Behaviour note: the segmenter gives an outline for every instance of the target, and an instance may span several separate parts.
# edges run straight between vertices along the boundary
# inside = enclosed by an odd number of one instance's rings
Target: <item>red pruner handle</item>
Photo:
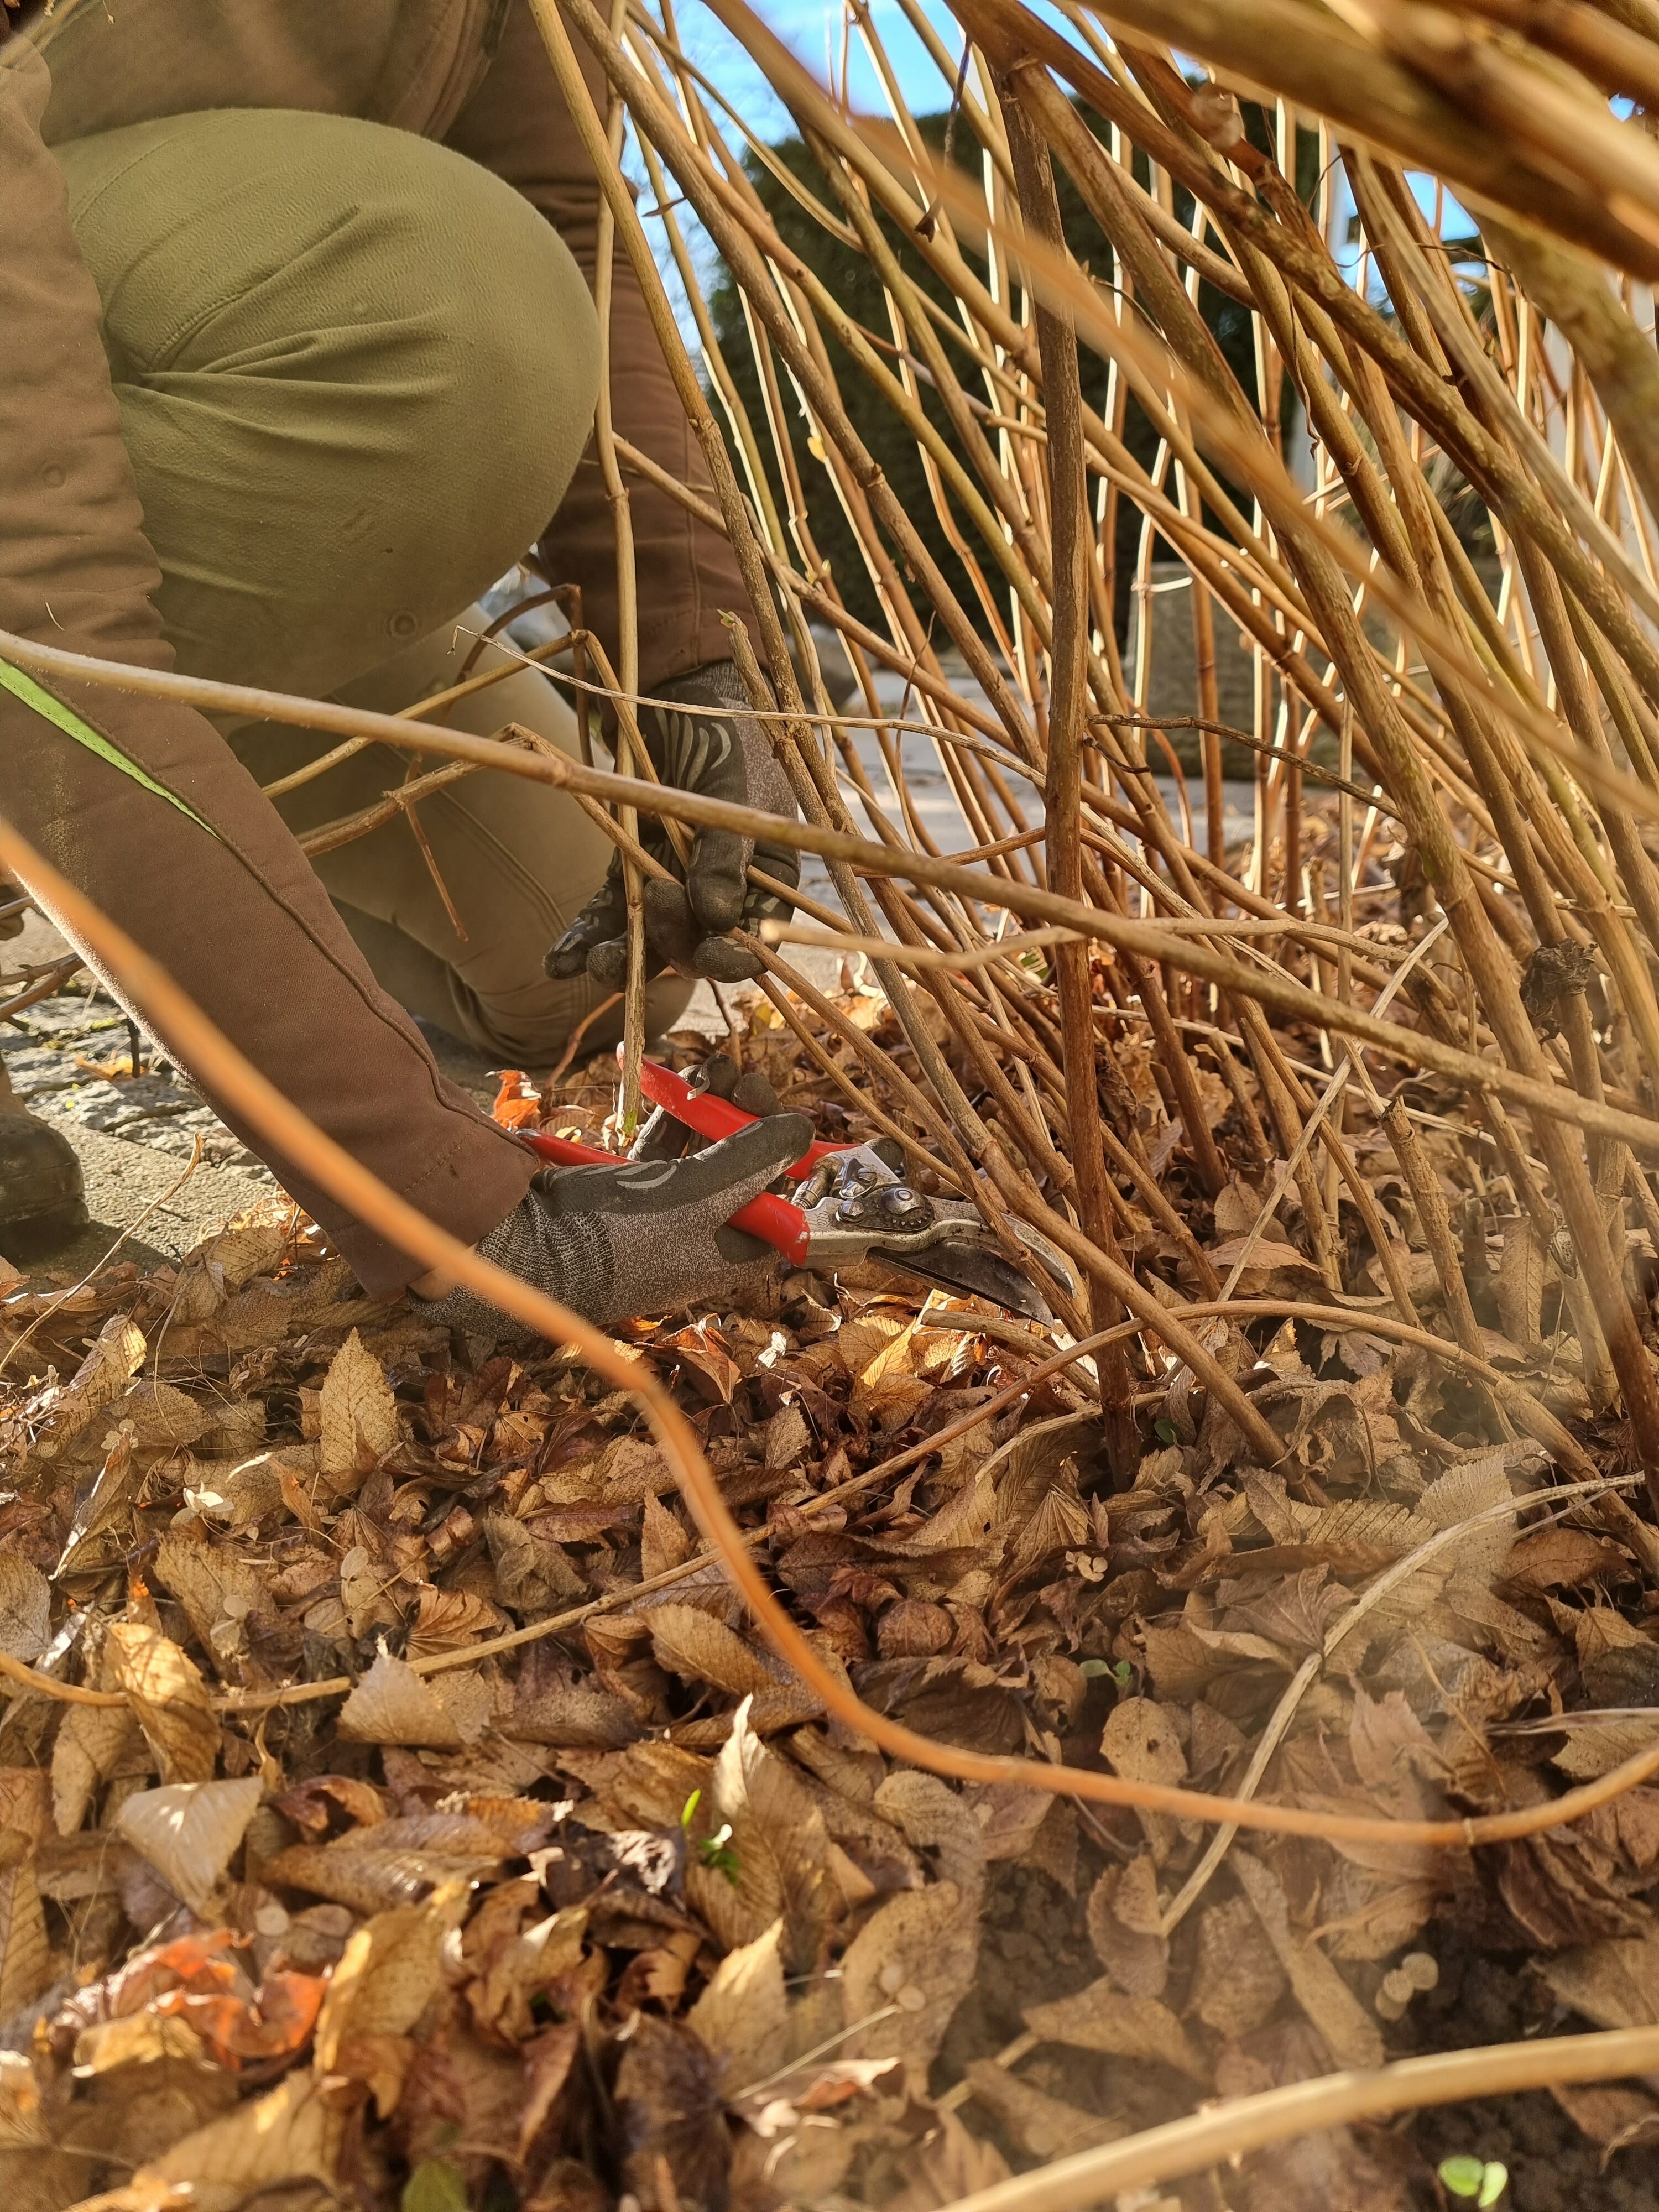
[[[730,1224],[770,1245],[794,1267],[805,1267],[808,1258],[810,1235],[806,1217],[800,1208],[774,1193],[763,1193],[738,1210],[731,1218]]]
[[[806,1265],[810,1239],[806,1217],[799,1208],[775,1194],[764,1192],[734,1212],[730,1224],[769,1244],[797,1267]],[[617,1156],[570,1139],[543,1132],[518,1131],[520,1140],[542,1158],[556,1164],[568,1166],[621,1164]],[[735,1127],[720,1133],[732,1133],[754,1119],[716,1099],[708,1102],[735,1115]],[[701,1127],[698,1133],[714,1133]]]
[[[675,1072],[647,1060],[641,1062],[641,1085],[643,1096],[700,1134],[716,1142],[751,1125],[757,1117],[711,1092],[696,1090]],[[815,1139],[799,1160],[781,1171],[793,1182],[805,1178],[822,1158],[856,1148]]]
[[[521,1129],[516,1132],[520,1141],[544,1159],[560,1165],[612,1165],[619,1164],[617,1156],[571,1139],[538,1131]]]

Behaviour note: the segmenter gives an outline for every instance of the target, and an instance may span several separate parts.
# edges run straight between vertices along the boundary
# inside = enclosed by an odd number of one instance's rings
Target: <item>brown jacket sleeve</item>
[[[511,0],[501,45],[485,80],[451,129],[446,142],[513,184],[553,224],[592,285],[601,191],[568,115],[526,0]],[[731,657],[720,610],[747,611],[747,598],[734,557],[724,537],[697,523],[671,497],[635,478],[628,480],[637,569],[641,680],[645,691],[690,667]],[[706,499],[713,497],[706,464],[679,402],[627,257],[618,245],[614,259],[611,341],[612,413],[616,431]],[[591,445],[540,548],[550,578],[581,586],[585,618],[617,659],[617,611],[614,529],[594,448]],[[606,97],[604,75],[579,40],[575,42],[583,72],[602,114]]]
[[[293,837],[211,726],[187,707],[54,678],[46,690],[144,776],[110,763],[16,690],[0,680],[0,805],[11,822],[57,869],[163,963],[243,1054],[318,1124],[397,1190],[469,1242],[488,1233],[520,1200],[535,1163],[442,1079],[414,1024],[376,985]],[[0,631],[149,668],[170,669],[173,658],[150,599],[160,574],[149,544],[100,333],[100,304],[70,229],[64,178],[38,131],[50,84],[40,58],[16,40],[0,48]],[[325,1227],[373,1293],[394,1291],[418,1270],[240,1129]]]

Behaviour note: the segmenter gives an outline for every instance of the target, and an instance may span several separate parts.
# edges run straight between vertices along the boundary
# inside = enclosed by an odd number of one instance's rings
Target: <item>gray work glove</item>
[[[606,1326],[630,1317],[663,1316],[696,1301],[732,1301],[754,1291],[767,1265],[778,1258],[770,1246],[727,1225],[731,1215],[766,1188],[810,1146],[815,1132],[805,1115],[779,1113],[680,1160],[625,1160],[611,1164],[547,1169],[538,1174],[518,1208],[477,1247],[483,1256],[593,1322]],[[416,1302],[420,1315],[500,1343],[532,1334],[476,1294],[462,1287],[439,1299]]]
[[[730,982],[758,975],[759,962],[723,934],[740,925],[753,933],[764,920],[787,915],[788,902],[747,884],[750,860],[792,888],[799,881],[799,856],[787,845],[750,840],[730,831],[706,829],[696,831],[685,882],[647,881],[643,906],[652,973],[667,964],[683,974]],[[732,662],[712,663],[671,683],[664,696],[679,702],[679,708],[645,708],[640,715],[641,732],[658,775],[665,784],[791,817],[797,814],[793,793]],[[620,855],[614,855],[605,883],[547,955],[546,973],[561,980],[587,971],[609,991],[623,989],[627,974],[626,912]],[[679,873],[678,859],[659,821],[641,821],[641,841],[653,857]],[[741,711],[714,715],[697,712],[709,707]]]

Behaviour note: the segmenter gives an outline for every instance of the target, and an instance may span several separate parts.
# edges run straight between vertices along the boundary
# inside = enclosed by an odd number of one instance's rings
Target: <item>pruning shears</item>
[[[796,1186],[792,1198],[769,1191],[749,1201],[732,1216],[732,1225],[771,1245],[795,1267],[830,1270],[873,1257],[935,1285],[985,1297],[1022,1317],[1048,1325],[1054,1318],[1035,1279],[1007,1259],[973,1204],[931,1197],[915,1189],[875,1144],[837,1145],[815,1140],[799,1160],[782,1170],[782,1179]],[[653,1104],[707,1139],[717,1141],[750,1126],[757,1116],[647,1060],[640,1071],[642,1094]],[[542,1158],[562,1165],[615,1164],[615,1156],[568,1139],[521,1128],[520,1139]],[[1055,1246],[1024,1222],[1008,1215],[1008,1225],[1039,1268],[1069,1295],[1076,1289],[1073,1272]]]

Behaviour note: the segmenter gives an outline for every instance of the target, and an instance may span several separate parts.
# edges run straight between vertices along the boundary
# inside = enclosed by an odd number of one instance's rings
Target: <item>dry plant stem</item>
[[[1636,123],[1613,120],[1605,105],[1559,70],[1532,65],[1503,42],[1470,35],[1463,26],[1416,7],[1391,5],[1376,9],[1373,18],[1385,46],[1395,49],[1425,81],[1440,83],[1463,110],[1485,121],[1528,159],[1564,169],[1604,198],[1609,211],[1635,228],[1650,229],[1659,210],[1659,154]]]
[[[1180,1244],[1192,1265],[1202,1294],[1212,1297],[1219,1296],[1221,1285],[1210,1257],[1161,1188],[1145,1160],[1139,1159],[1102,1119],[1100,1122],[1102,1142],[1114,1169],[1132,1183],[1135,1193],[1158,1224]]]
[[[1644,686],[1659,691],[1659,656],[1609,576],[1640,606],[1652,611],[1659,601],[1571,481],[1561,473],[1543,441],[1529,434],[1528,453],[1593,537],[1609,575],[1595,568],[1555,512],[1500,441],[1492,438],[1443,380],[1357,294],[1336,269],[1291,192],[1253,155],[1279,222],[1166,128],[1159,128],[1146,110],[1123,115],[1124,94],[1097,68],[1013,0],[973,0],[970,14],[999,37],[1012,62],[1028,51],[1048,60],[1105,113],[1115,116],[1209,207],[1237,252],[1241,238],[1261,251],[1289,280],[1307,291],[1378,361],[1400,398],[1517,531],[1530,533]],[[1407,614],[1398,593],[1380,573],[1373,578],[1378,599],[1436,658],[1449,651],[1449,665],[1484,684],[1480,667],[1433,622]],[[1273,520],[1295,534],[1302,524],[1346,561],[1340,535],[1318,519],[1304,517],[1295,498]],[[1542,719],[1526,716],[1528,736],[1547,750],[1563,750]],[[1114,327],[1118,342],[1132,355],[1145,351],[1140,335],[1125,325]],[[1176,108],[1187,108],[1187,90],[1167,68],[1164,72]],[[1484,362],[1476,348],[1463,365],[1477,378]],[[1328,647],[1333,643],[1321,606],[1312,609]],[[1633,796],[1631,802],[1645,816],[1645,799]],[[946,204],[958,205],[960,196],[946,190]]]
[[[471,763],[459,763],[434,769],[386,792],[380,799],[349,816],[340,817],[298,836],[296,841],[308,858],[320,857],[360,838],[412,808],[419,800],[476,771]]]
[[[1243,1000],[1237,1008],[1241,1033],[1249,1054],[1282,1151],[1297,1182],[1305,1228],[1316,1261],[1328,1288],[1340,1296],[1343,1289],[1337,1239],[1304,1134],[1297,1091],[1260,1007]]]
[[[1048,882],[1062,896],[1082,899],[1083,858],[1080,839],[1081,751],[1088,641],[1087,568],[1093,552],[1086,514],[1077,338],[1070,319],[1040,304],[1035,310],[1047,408],[1054,586],[1048,753],[1044,798]],[[1106,1196],[1107,1179],[1097,1087],[1091,957],[1087,945],[1071,939],[1055,947],[1063,1070],[1068,1108],[1069,1155],[1082,1226],[1103,1253],[1120,1260]],[[1064,242],[1058,202],[1043,137],[1023,106],[1018,86],[1003,105],[1009,146],[1026,221],[1054,246]],[[1139,1455],[1128,1403],[1131,1384],[1126,1356],[1115,1347],[1099,1364],[1109,1462],[1121,1479],[1130,1476]],[[1096,1294],[1090,1304],[1095,1326],[1109,1326],[1119,1317],[1114,1303]]]
[[[1659,2063],[1659,2027],[1640,2027],[1480,2047],[1405,2060],[1373,2071],[1331,2074],[1253,2096],[1206,2106],[1191,2116],[1091,2150],[1079,2153],[951,2201],[945,2212],[1087,2212],[1119,2197],[1218,2166],[1225,2168],[1246,2154],[1302,2136],[1432,2106],[1571,2083],[1616,2080],[1648,2072]]]
[[[991,1138],[982,1155],[990,1180],[1011,1209],[1037,1225],[1110,1297],[1119,1299],[1141,1328],[1152,1328],[1176,1358],[1184,1363],[1236,1425],[1249,1450],[1261,1465],[1273,1466],[1284,1456],[1285,1443],[1215,1357],[1187,1325],[1185,1311],[1168,1308],[1127,1269],[1063,1217],[1045,1206],[1033,1188],[1023,1182],[999,1145]]]
[[[768,924],[765,940],[771,944],[803,944],[848,953],[878,954],[905,968],[961,973],[1006,962],[1066,940],[1078,941],[1075,932],[1057,928],[1019,934],[1004,940],[989,940],[949,952],[927,945],[896,944],[890,939],[865,937],[841,931],[805,929],[795,925]]]
[[[990,741],[1006,743],[1006,734],[994,719],[958,697],[936,668],[864,625],[817,585],[793,571],[772,547],[762,546],[761,552],[777,583],[794,596],[811,616],[834,629],[853,646],[904,677],[914,689],[949,713],[950,716]],[[725,515],[681,483],[647,455],[618,436],[616,449],[631,471],[639,474],[709,527],[727,534]]]
[[[1414,1324],[1418,1319],[1407,1283],[1394,1255],[1386,1228],[1374,1199],[1327,1118],[1333,1105],[1343,1098],[1357,1062],[1349,1057],[1334,1073],[1322,1097],[1313,1105],[1291,1154],[1247,1235],[1221,1295],[1230,1296],[1243,1273],[1250,1253],[1270,1222],[1290,1178],[1316,1135],[1324,1135],[1334,1169],[1348,1179],[1402,1318]],[[1425,956],[1446,926],[1443,919],[1421,939],[1405,964],[1390,981],[1376,1004],[1380,1011],[1409,978],[1413,966]],[[1288,1085],[1293,1080],[1290,1069],[1282,1066],[1274,1070]],[[1480,1354],[1477,1340],[1465,1343],[1464,1348]]]
[[[1117,946],[1131,990],[1139,997],[1146,1013],[1181,1111],[1184,1133],[1200,1182],[1212,1199],[1224,1186],[1227,1177],[1203,1104],[1195,1074],[1156,968],[1125,945]],[[1085,871],[1091,911],[1108,908],[1124,915],[1123,902],[1108,874],[1096,864]]]
[[[768,336],[799,386],[816,418],[845,458],[878,520],[902,550],[1000,718],[1017,753],[1034,758],[1032,734],[1016,698],[849,420],[830,380],[801,337],[799,327],[772,283],[749,235],[746,210],[736,194],[722,185],[686,137],[656,91],[612,40],[590,0],[568,0],[569,16],[625,100],[637,127],[648,134],[731,266],[746,298],[765,325]],[[532,0],[539,21],[549,12],[548,0]],[[777,249],[786,264],[793,260],[780,240]]]
[[[583,1039],[588,1030],[617,1004],[623,994],[613,992],[596,1005],[571,1031],[559,1060],[549,1072],[544,1081],[544,1091],[550,1091],[576,1059]]]
[[[621,691],[632,699],[639,690],[637,581],[629,497],[618,466],[611,416],[611,316],[616,222],[611,201],[602,198],[598,219],[594,293],[601,347],[599,386],[595,420],[595,442],[615,532]],[[637,866],[625,857],[623,863],[627,945],[620,1119],[624,1139],[631,1139],[641,1118],[647,960],[642,880]],[[609,102],[605,133],[611,163],[619,162],[624,122],[623,106],[612,91]],[[641,777],[647,773],[643,749],[635,750],[629,723],[619,723],[618,766],[627,763]],[[620,827],[637,840],[637,814],[631,807],[619,811]],[[612,30],[620,31],[627,0],[613,0]]]
[[[1521,1002],[1516,977],[1494,935],[1393,696],[1381,682],[1330,554],[1336,539],[1330,526],[1311,523],[1281,465],[1206,406],[1206,394],[1166,356],[1165,374],[1183,390],[1212,446],[1231,453],[1246,471],[1276,526],[1294,547],[1313,609],[1359,718],[1372,733],[1401,812],[1413,831],[1428,878],[1449,916],[1462,956],[1508,1063],[1531,1078],[1543,1073],[1546,1060]],[[1636,1447],[1659,1504],[1659,1382],[1608,1254],[1595,1193],[1582,1155],[1553,1121],[1539,1120],[1537,1132],[1624,1397]],[[1030,234],[1006,242],[1045,296],[1076,299],[1081,289]],[[1124,325],[1109,324],[1085,296],[1079,304],[1079,321],[1114,359],[1137,354],[1144,342]],[[1469,657],[1419,601],[1411,620],[1437,665],[1443,657],[1457,672]],[[1643,641],[1626,646],[1626,659],[1646,670],[1654,657]],[[947,204],[963,204],[966,195],[940,177],[937,186]],[[1583,586],[1606,605],[1604,579]],[[1574,759],[1589,775],[1587,757],[1575,748]],[[1573,556],[1575,586],[1586,564]]]
[[[906,979],[890,961],[877,960],[871,963],[919,1064],[952,1123],[954,1135],[951,1151],[953,1164],[966,1162],[966,1148],[977,1149],[989,1136],[927,1031]],[[844,833],[848,824],[836,787],[809,732],[802,724],[796,728],[793,745],[774,744],[810,820],[822,829],[838,816],[837,829]],[[845,911],[865,931],[875,934],[875,917],[852,870],[838,854],[831,860],[830,873]],[[726,617],[734,661],[756,706],[764,705],[767,691],[744,624],[734,617]],[[966,1188],[977,1198],[980,1179],[970,1175]]]
[[[1451,1231],[1446,1200],[1419,1139],[1412,1128],[1402,1103],[1396,1097],[1384,1116],[1383,1127],[1412,1196],[1440,1285],[1448,1319],[1460,1346],[1474,1357],[1481,1356],[1481,1339]]]
[[[822,1071],[835,1083],[852,1106],[879,1132],[898,1142],[913,1159],[939,1172],[939,1164],[934,1153],[884,1113],[866,1093],[861,1092],[811,1031],[791,1001],[789,992],[769,973],[762,976],[759,988]]]
[[[46,974],[39,977],[21,992],[0,1003],[0,1019],[9,1018],[58,994],[83,963],[78,954],[53,965]]]
[[[769,971],[780,983],[814,1012],[872,1068],[878,1079],[890,1085],[921,1126],[945,1153],[963,1196],[976,1181],[972,1162],[955,1133],[935,1106],[889,1054],[883,1054],[870,1037],[855,1028],[805,975],[754,939],[744,940],[766,958]]]

